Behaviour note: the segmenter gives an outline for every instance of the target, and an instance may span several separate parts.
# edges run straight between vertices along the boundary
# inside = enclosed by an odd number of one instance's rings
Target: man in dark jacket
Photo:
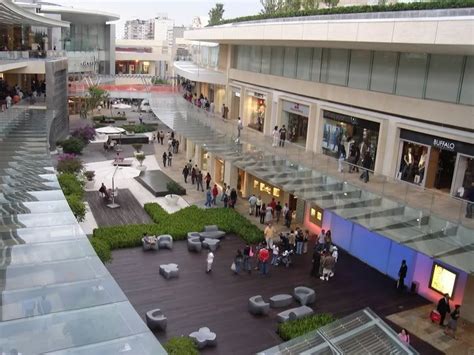
[[[399,291],[399,292],[403,292],[404,288],[405,288],[404,279],[406,278],[407,272],[407,267],[406,260],[402,260],[402,261],[398,274],[399,278],[397,283],[397,287]]]
[[[315,248],[313,252],[312,262],[312,266],[311,270],[310,275],[313,276],[319,277],[320,260],[321,258],[320,251]]]
[[[444,321],[447,313],[450,313],[449,298],[449,294],[445,294],[443,298],[440,299],[437,306],[437,310],[440,314],[441,315],[440,322],[440,326],[444,327]]]

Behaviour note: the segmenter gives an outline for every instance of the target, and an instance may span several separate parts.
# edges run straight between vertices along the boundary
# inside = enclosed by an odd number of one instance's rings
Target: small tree
[[[136,144],[132,144],[132,146],[136,151],[138,154],[141,150],[143,145],[142,144],[134,143]]]
[[[57,171],[61,173],[67,173],[76,174],[80,172],[83,168],[82,162],[76,155],[72,154],[63,154],[58,157],[58,160]]]
[[[223,19],[224,9],[224,5],[221,3],[216,3],[214,7],[209,12],[209,25],[213,26],[214,25],[218,25]]]
[[[324,3],[327,7],[332,8],[337,6],[339,2],[339,0],[323,0]]]
[[[108,92],[105,90],[96,85],[89,87],[87,95],[87,110],[92,110],[93,113],[95,111],[94,110],[100,103],[105,101],[108,100],[109,96]]]
[[[142,152],[142,154],[137,154],[135,157],[139,163],[141,168],[142,165],[144,160],[145,160],[145,156]]]
[[[319,7],[320,0],[303,0],[302,3],[303,9],[306,11],[315,10],[313,9],[318,9]]]
[[[272,15],[282,10],[282,9],[284,5],[283,0],[260,0],[260,2],[263,8],[260,12],[260,14]]]
[[[77,154],[81,154],[83,149],[85,146],[85,144],[83,140],[79,138],[73,137],[63,140],[62,145],[64,153]]]

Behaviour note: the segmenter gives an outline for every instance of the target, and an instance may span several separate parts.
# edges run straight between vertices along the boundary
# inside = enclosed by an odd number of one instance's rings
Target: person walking
[[[194,185],[196,181],[196,171],[195,167],[192,167],[191,170],[191,179],[192,185]]]
[[[457,304],[456,303],[454,311],[450,314],[451,319],[449,320],[448,325],[445,331],[445,334],[449,335],[456,339],[457,322],[460,316],[460,309],[461,305]]]
[[[297,228],[296,233],[296,254],[298,255],[302,255],[303,249],[303,233],[301,229]]]
[[[328,281],[330,277],[334,276],[333,270],[335,265],[335,260],[333,256],[328,252],[330,251],[325,251],[325,255],[323,260],[322,261],[322,265],[323,269],[322,276],[319,278],[322,280]]]
[[[243,125],[242,121],[240,117],[238,117],[237,128],[237,139],[240,139],[241,135],[241,130],[243,129]]]
[[[271,207],[272,211],[271,210],[272,216],[273,219],[275,215],[275,209],[277,205],[277,203],[275,199],[275,198],[272,197],[272,198],[271,202],[267,205]]]
[[[243,250],[243,267],[244,271],[247,271],[250,275],[251,271],[251,260],[252,254],[251,256],[252,250],[249,244],[246,244],[245,248]]]
[[[273,244],[273,239],[275,231],[271,223],[268,223],[265,228],[264,231],[264,236],[266,243],[269,248],[272,248]]]
[[[209,189],[210,188],[210,184],[212,179],[210,174],[208,171],[205,177],[206,189]]]
[[[214,255],[212,251],[210,250],[209,250],[206,261],[207,262],[206,273],[208,273],[212,271],[212,267],[214,259]]]
[[[161,130],[159,134],[159,140],[161,145],[165,144],[164,143],[164,139],[165,135],[163,131]]]
[[[275,126],[273,131],[272,134],[272,139],[273,137],[272,143],[272,147],[277,147],[279,143],[280,134],[278,130],[278,126]]]
[[[234,209],[237,201],[237,193],[235,189],[236,188],[232,188],[230,194],[230,207]]]
[[[269,250],[266,248],[268,247],[263,247],[259,250],[258,255],[258,259],[260,266],[260,271],[262,275],[267,275],[268,273],[268,263],[270,255],[269,254]]]
[[[366,184],[369,180],[369,169],[371,168],[372,164],[372,158],[369,150],[367,150],[364,155],[364,157],[362,163],[364,170],[360,177]]]
[[[187,179],[189,174],[189,171],[187,165],[185,165],[182,171],[183,176],[184,178],[184,182],[187,183]]]
[[[216,184],[214,184],[214,185],[211,192],[212,192],[212,203],[215,207],[216,203],[216,200],[219,193],[219,192],[218,188]]]
[[[252,216],[255,212],[256,203],[257,199],[255,195],[253,194],[249,197],[248,201],[249,205],[249,215]]]
[[[279,200],[275,207],[276,222],[279,223],[279,221],[281,217],[282,209],[281,203]]]
[[[402,328],[399,334],[398,333],[398,338],[404,343],[408,345],[410,344],[410,336],[408,332],[407,332],[405,328]]]
[[[285,142],[287,134],[287,130],[284,124],[280,129],[279,132],[279,145],[280,147],[284,147]]]
[[[219,200],[223,201],[224,199],[225,193],[226,195],[227,184],[224,182],[223,186],[222,191],[221,199]]]
[[[202,192],[204,192],[203,183],[203,176],[201,171],[199,171],[196,176],[197,191],[198,189],[198,192],[201,187]]]
[[[450,313],[449,298],[449,294],[446,293],[439,301],[437,305],[437,310],[440,314],[441,318],[440,319],[440,326],[443,327],[445,326],[444,323],[445,318],[447,313]]]
[[[303,254],[306,254],[308,250],[308,245],[310,236],[309,231],[310,230],[305,230],[303,240]]]
[[[272,256],[271,265],[277,265],[277,262],[279,254],[279,248],[277,244],[275,242],[272,247]]]
[[[402,260],[401,266],[400,266],[398,274],[399,280],[398,278],[397,284],[397,288],[400,293],[403,292],[403,291],[405,287],[404,280],[406,277],[408,269],[407,267],[406,260]]]
[[[162,156],[163,164],[164,167],[166,167],[167,157],[168,159],[166,152],[164,152]]]
[[[240,249],[238,249],[236,255],[234,259],[235,267],[234,274],[236,275],[240,273],[242,267],[243,259],[243,255]]]
[[[225,193],[227,192],[223,193],[223,198],[224,208],[228,208],[229,201],[229,197],[227,193]]]
[[[256,207],[255,213],[255,215],[258,219],[260,216],[260,212],[262,204],[262,200],[260,195],[259,195],[256,201],[256,202],[255,209]]]
[[[310,273],[310,275],[316,277],[320,277],[319,271],[320,267],[321,256],[320,252],[316,247],[313,251],[312,261],[312,265]]]
[[[288,210],[288,211],[286,215],[286,224],[287,228],[290,228],[291,226],[293,215],[292,217],[293,212],[291,208],[289,209]]]
[[[206,199],[205,206],[210,208],[211,206],[212,208],[212,194],[210,188],[207,188],[206,193]]]
[[[170,151],[168,154],[168,166],[171,167],[172,165],[172,159],[173,155]]]
[[[273,211],[273,209],[270,204],[268,204],[265,210],[264,224],[265,223],[270,223],[273,219],[273,215],[272,217]]]
[[[259,214],[260,220],[260,224],[264,224],[266,209],[266,205],[267,204],[263,203],[260,209]]]

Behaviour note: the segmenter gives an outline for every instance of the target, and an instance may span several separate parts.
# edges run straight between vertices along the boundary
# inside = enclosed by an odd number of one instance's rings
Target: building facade
[[[217,104],[213,126],[235,126],[239,116],[244,126],[242,138],[247,155],[236,148],[219,148],[212,142],[185,142],[190,154],[204,169],[211,171],[215,182],[235,185],[244,198],[254,193],[267,202],[274,198],[290,205],[297,222],[317,233],[323,227],[332,229],[336,244],[375,268],[395,278],[401,259],[406,258],[411,265],[409,281],[417,292],[435,302],[441,294],[435,283],[445,287],[448,277],[439,282],[440,269],[457,276],[450,279],[450,293],[454,301],[473,309],[472,253],[467,235],[472,235],[474,228],[465,191],[471,190],[474,182],[474,63],[472,37],[474,12],[470,9],[415,11],[387,14],[382,20],[378,14],[361,14],[266,20],[211,27],[186,32],[185,38],[198,44],[191,62],[175,62],[175,71],[183,78],[191,82],[191,94],[205,95],[207,87],[222,83],[224,111]],[[284,125],[287,130],[284,147],[271,145],[275,127],[280,130]],[[217,59],[209,60],[209,45],[218,44]],[[369,171],[370,181],[365,184],[357,178],[364,169]]]
[[[123,39],[128,40],[146,40],[153,39],[153,28],[154,20],[144,20],[136,19],[134,20],[127,20],[124,27],[124,34]]]

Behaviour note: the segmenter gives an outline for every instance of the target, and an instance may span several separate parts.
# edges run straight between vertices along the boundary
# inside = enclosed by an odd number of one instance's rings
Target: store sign
[[[435,138],[432,144],[433,146],[443,150],[454,151],[452,152],[456,151],[456,146],[454,142],[444,140]]]
[[[367,120],[331,111],[323,110],[323,116],[324,118],[356,126],[378,132],[380,124],[377,122]]]
[[[255,92],[249,92],[249,95],[254,97],[264,99],[264,100],[266,99],[266,95],[261,93]]]
[[[433,265],[431,277],[429,287],[443,295],[447,293],[451,299],[454,293],[456,283],[458,275],[457,273],[446,268],[442,265],[435,262]]]
[[[400,133],[400,137],[401,139],[432,146],[438,149],[454,152],[462,153],[470,156],[474,156],[474,145],[472,144],[456,141],[447,139],[442,137],[438,137],[404,129],[402,129]]]
[[[287,112],[294,113],[305,117],[309,117],[309,106],[283,100],[283,110]]]

